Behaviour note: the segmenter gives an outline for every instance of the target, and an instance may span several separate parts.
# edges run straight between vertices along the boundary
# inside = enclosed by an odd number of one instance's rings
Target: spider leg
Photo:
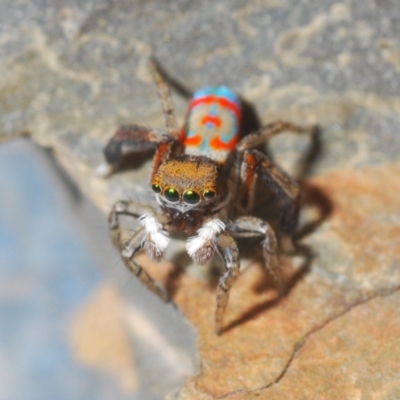
[[[238,248],[236,242],[233,237],[226,233],[222,233],[218,238],[217,249],[219,254],[223,260],[227,271],[224,274],[220,279],[217,289],[217,294],[215,320],[216,332],[219,336],[222,332],[223,319],[229,298],[229,293],[239,274],[240,265]]]
[[[113,243],[116,248],[122,251],[125,247],[125,243],[122,238],[122,229],[120,223],[120,216],[126,216],[130,217],[134,219],[139,219],[141,215],[151,213],[155,213],[152,207],[135,202],[131,200],[120,200],[115,203],[112,208],[109,214],[108,219],[109,227],[111,234],[111,238]],[[137,233],[135,231],[134,235]]]
[[[281,121],[277,121],[267,125],[263,127],[258,131],[254,133],[247,135],[235,146],[238,151],[243,151],[254,148],[258,146],[273,137],[281,133],[289,131],[295,133],[306,133],[313,134],[317,130],[316,126],[307,127],[303,127],[292,124],[287,122]]]
[[[135,275],[142,284],[164,301],[169,301],[169,296],[161,284],[156,281],[147,273],[145,269],[134,260],[135,255],[144,248],[148,254],[152,251],[154,252],[154,244],[159,246],[156,256],[160,258],[165,247],[160,249],[160,242],[153,243],[154,235],[163,235],[164,232],[160,229],[159,232],[155,232],[156,228],[161,228],[161,223],[156,226],[153,223],[153,232],[149,233],[148,226],[144,223],[136,230],[127,242],[123,241],[122,236],[122,230],[120,222],[120,216],[129,216],[136,219],[144,220],[143,215],[148,217],[152,215],[148,212],[152,209],[148,206],[142,205],[132,201],[119,201],[113,207],[109,215],[109,225],[111,233],[112,242],[121,253],[123,261],[127,269]],[[152,253],[149,255],[153,256],[156,254]],[[168,239],[165,243],[168,244]]]
[[[275,233],[270,225],[265,221],[259,218],[248,216],[243,216],[238,218],[227,226],[227,229],[233,237],[245,238],[258,237],[264,237],[264,239],[261,243],[263,251],[263,255],[265,262],[265,267],[277,283],[280,292],[282,292],[282,282],[277,255],[277,241]]]
[[[178,127],[171,98],[169,87],[166,82],[163,78],[159,71],[159,69],[155,60],[151,58],[150,64],[150,68],[152,72],[157,88],[158,94],[161,101],[165,122],[166,127],[169,135],[177,137],[178,133]]]
[[[161,131],[135,125],[124,125],[118,129],[108,142],[103,151],[106,160],[106,164],[101,164],[97,169],[98,175],[107,176],[118,169],[123,158],[127,155],[133,153],[141,152],[157,148],[160,143],[171,141],[167,133]]]
[[[260,176],[277,197],[283,201],[283,209],[280,224],[280,231],[289,237],[293,236],[295,230],[297,226],[299,210],[299,200],[300,190],[299,186],[289,175],[274,164],[261,152],[255,149],[244,151],[243,154],[242,164],[241,170],[247,171],[241,176],[242,182],[244,178],[246,190],[250,190],[249,185],[254,185],[254,180],[256,175]]]
[[[244,194],[242,204],[243,209],[247,210],[251,208],[253,203],[255,185],[257,170],[256,158],[249,154],[248,151],[257,147],[274,136],[287,131],[300,134],[307,133],[315,136],[318,131],[318,126],[303,127],[286,122],[278,121],[269,124],[263,127],[258,131],[246,136],[236,145],[236,149],[242,157],[243,162],[241,162],[240,173],[241,181],[244,186]],[[282,180],[278,175],[285,175],[285,181],[290,181],[289,185],[293,184],[294,182],[288,175],[274,167],[275,171],[271,171],[273,175],[282,181]],[[272,188],[275,192],[279,196],[282,191],[276,190]],[[287,229],[289,232],[292,228],[288,222],[289,226]],[[294,198],[298,196],[298,194],[294,194]],[[286,186],[288,184],[281,182]],[[289,193],[289,197],[293,196]],[[293,214],[297,214],[294,210]],[[273,165],[270,161],[269,164]]]

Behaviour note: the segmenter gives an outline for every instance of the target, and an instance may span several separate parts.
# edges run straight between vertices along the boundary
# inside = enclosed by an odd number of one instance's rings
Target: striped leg
[[[256,175],[261,177],[267,185],[283,203],[283,209],[280,224],[280,231],[289,237],[293,236],[297,226],[299,209],[299,203],[300,189],[298,184],[286,173],[274,164],[262,153],[257,150],[248,150],[243,153],[243,158],[241,170],[242,175],[241,178],[246,186],[246,190],[251,190]]]
[[[245,195],[243,203],[245,209],[251,208],[254,191],[254,185],[257,174],[262,178],[279,199],[283,201],[283,210],[281,220],[280,229],[285,235],[284,239],[287,249],[293,251],[294,247],[291,239],[297,226],[298,215],[299,211],[299,186],[291,177],[275,165],[262,153],[254,149],[271,138],[283,132],[287,131],[300,134],[306,133],[311,135],[315,141],[319,130],[317,126],[303,127],[282,121],[278,121],[267,125],[255,133],[246,136],[236,145],[236,149],[241,156],[242,160],[240,169],[241,181],[244,188]]]
[[[283,283],[282,282],[277,254],[277,242],[275,234],[271,226],[265,221],[259,218],[248,216],[243,216],[232,222],[227,228],[231,235],[235,237],[245,238],[256,237],[263,237],[264,239],[261,243],[263,251],[263,255],[265,263],[265,267],[277,283],[279,291],[282,292]]]
[[[239,253],[237,245],[233,237],[225,233],[224,233],[219,236],[217,247],[218,251],[224,262],[227,271],[224,274],[220,279],[217,290],[217,301],[215,319],[216,327],[216,332],[219,336],[222,332],[223,319],[229,298],[229,293],[239,274],[240,265],[239,258]]]
[[[267,141],[274,136],[284,132],[303,133],[313,134],[317,130],[317,126],[307,127],[302,127],[286,122],[281,121],[277,121],[267,125],[263,127],[257,132],[247,135],[237,144],[236,149],[240,151],[243,151],[254,148]]]
[[[168,134],[176,138],[178,134],[178,127],[171,98],[169,87],[163,78],[158,69],[156,61],[153,58],[150,62],[150,67],[156,84],[159,97],[161,101],[165,122]]]
[[[134,259],[135,255],[144,248],[147,252],[146,246],[149,242],[149,237],[148,230],[145,223],[140,226],[126,242],[122,238],[122,229],[120,223],[120,216],[129,216],[136,219],[142,214],[151,216],[150,212],[151,208],[131,201],[118,201],[113,207],[109,216],[109,225],[111,233],[112,242],[121,253],[123,261],[127,269],[135,275],[142,284],[164,301],[169,301],[169,296],[161,284],[155,281]]]

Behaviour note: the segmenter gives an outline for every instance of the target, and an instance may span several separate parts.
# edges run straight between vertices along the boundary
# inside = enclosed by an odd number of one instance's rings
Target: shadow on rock
[[[232,321],[224,328],[223,333],[235,328],[255,318],[259,315],[279,305],[280,301],[297,285],[308,272],[311,266],[314,256],[309,246],[303,245],[298,245],[294,255],[302,257],[302,262],[300,266],[287,272],[283,270],[282,273],[282,281],[276,285],[276,279],[275,279],[271,279],[271,275],[266,269],[263,279],[258,282],[253,288],[254,291],[259,294],[268,290],[274,287],[277,289],[277,296],[262,303],[257,304],[252,307]],[[275,285],[273,285],[273,280],[275,280]]]

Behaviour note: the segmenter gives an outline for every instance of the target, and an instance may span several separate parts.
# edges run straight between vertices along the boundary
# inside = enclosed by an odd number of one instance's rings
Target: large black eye
[[[211,190],[205,190],[203,194],[204,197],[208,200],[213,199],[215,196],[215,192]]]
[[[172,202],[176,202],[179,201],[180,197],[179,192],[176,190],[172,188],[169,188],[165,190],[164,194],[166,199]]]
[[[152,187],[153,192],[158,193],[162,192],[161,191],[161,187],[157,184],[153,184]]]
[[[200,199],[200,195],[196,192],[191,190],[189,190],[185,192],[183,196],[184,201],[189,204],[195,204],[199,203]]]

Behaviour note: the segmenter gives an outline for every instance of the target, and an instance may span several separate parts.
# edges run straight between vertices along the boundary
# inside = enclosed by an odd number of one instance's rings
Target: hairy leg
[[[280,229],[284,236],[282,241],[285,245],[287,251],[293,251],[294,247],[291,239],[297,226],[299,207],[299,186],[290,176],[274,164],[262,153],[254,149],[256,147],[273,137],[286,131],[301,134],[305,133],[311,135],[315,139],[319,131],[318,126],[302,127],[286,122],[278,121],[267,125],[255,133],[246,136],[237,144],[236,149],[241,158],[240,162],[240,178],[245,195],[242,202],[245,210],[251,208],[256,176],[260,176],[283,203],[284,208],[282,213]]]
[[[267,141],[274,136],[284,132],[302,133],[306,133],[311,134],[315,132],[317,128],[316,126],[307,127],[303,127],[292,124],[287,122],[281,121],[277,121],[267,125],[263,127],[257,132],[247,135],[235,146],[238,151],[243,151],[254,148]]]
[[[153,58],[150,63],[150,68],[154,78],[156,84],[159,97],[161,101],[165,122],[168,134],[172,136],[177,137],[178,133],[178,127],[176,119],[174,112],[174,107],[171,99],[169,87],[163,78],[158,69],[157,64]]]
[[[267,185],[282,202],[283,206],[282,214],[280,222],[280,232],[289,237],[292,237],[297,226],[299,210],[299,202],[300,190],[299,186],[289,175],[274,164],[262,153],[257,150],[250,150],[243,152],[242,165],[241,170],[247,172],[240,177],[246,181],[250,175],[250,181],[254,180],[256,175],[262,178]]]
[[[136,203],[132,201],[119,201],[113,207],[109,216],[109,225],[111,233],[112,242],[121,253],[122,259],[127,269],[135,275],[141,283],[163,300],[168,301],[169,297],[162,285],[155,281],[134,259],[135,255],[144,248],[148,254],[152,251],[154,252],[154,244],[160,245],[160,237],[157,241],[157,235],[163,235],[164,233],[161,229],[157,230],[161,225],[146,226],[146,222],[143,223],[144,219],[138,215],[151,216],[151,208],[147,206]],[[124,241],[122,237],[122,230],[120,220],[120,216],[128,216],[137,219],[141,219],[140,226],[131,236],[128,241]],[[164,248],[156,248],[156,254],[158,258],[161,258],[164,249],[168,243],[168,239],[164,237]],[[152,228],[152,232],[148,231]],[[151,256],[155,255],[151,253]]]
[[[227,271],[224,274],[220,279],[217,289],[217,301],[215,318],[216,332],[219,336],[222,332],[223,319],[229,298],[229,293],[239,274],[240,265],[239,258],[239,253],[237,245],[233,237],[225,233],[224,233],[219,236],[217,246],[218,252],[223,260]]]
[[[242,216],[237,219],[227,226],[227,229],[232,236],[241,238],[262,237],[265,239],[261,242],[265,264],[265,266],[268,271],[275,280],[278,286],[279,291],[282,292],[283,283],[282,282],[277,254],[277,242],[275,233],[270,225],[265,221],[259,218],[248,216]]]
[[[106,164],[101,164],[97,169],[98,175],[107,176],[116,171],[119,167],[123,158],[124,157],[130,154],[137,153],[157,148],[158,145],[163,142],[168,142],[168,135],[164,132],[135,125],[126,125],[120,127],[110,139],[103,151],[106,162]]]

